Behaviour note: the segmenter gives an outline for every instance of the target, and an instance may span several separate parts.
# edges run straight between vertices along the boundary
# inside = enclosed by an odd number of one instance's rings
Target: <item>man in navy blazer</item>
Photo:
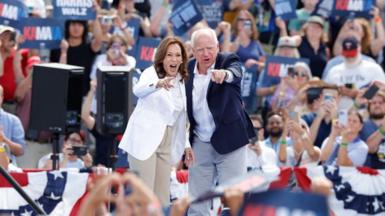
[[[244,110],[241,97],[240,86],[242,75],[241,63],[237,55],[228,53],[219,53],[218,41],[215,33],[212,29],[204,28],[193,32],[191,40],[195,59],[191,60],[188,65],[189,77],[186,85],[187,110],[190,123],[190,139],[195,157],[195,162],[189,167],[189,191],[192,196],[196,197],[205,192],[214,186],[214,181],[218,180],[220,184],[229,180],[232,178],[246,173],[246,147],[245,145],[249,143],[249,139],[255,136],[252,124]],[[209,215],[209,201],[198,204],[194,204],[189,207],[188,215]]]

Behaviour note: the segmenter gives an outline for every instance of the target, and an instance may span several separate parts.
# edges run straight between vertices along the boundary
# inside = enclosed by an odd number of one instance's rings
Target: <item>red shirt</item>
[[[13,65],[13,61],[15,52],[15,50],[12,50],[10,55],[4,60],[3,65],[3,74],[0,78],[0,85],[3,87],[4,91],[4,101],[10,101],[14,100],[14,95],[16,88],[16,83]],[[25,68],[27,64],[28,54],[28,50],[24,49],[22,50],[20,50],[20,51],[22,55],[22,69],[25,77],[26,73]]]

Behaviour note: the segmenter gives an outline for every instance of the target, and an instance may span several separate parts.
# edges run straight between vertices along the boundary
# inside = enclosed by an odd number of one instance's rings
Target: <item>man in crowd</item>
[[[360,135],[361,139],[367,143],[369,148],[369,153],[365,165],[377,169],[385,169],[385,95],[383,92],[379,92],[369,101],[368,105],[367,110],[369,114],[369,119],[365,121],[362,129]]]
[[[235,176],[239,176],[246,173],[246,146],[249,142],[249,139],[255,136],[251,122],[244,110],[241,101],[240,84],[242,76],[241,64],[237,55],[219,53],[219,44],[214,30],[207,28],[197,30],[193,33],[191,38],[193,50],[195,58],[188,63],[189,78],[186,84],[187,108],[190,125],[190,140],[195,156],[195,163],[189,168],[189,191],[194,198],[210,189],[214,184],[216,177],[220,184],[229,180]],[[201,203],[192,205],[189,210],[189,215],[209,215],[210,201]]]

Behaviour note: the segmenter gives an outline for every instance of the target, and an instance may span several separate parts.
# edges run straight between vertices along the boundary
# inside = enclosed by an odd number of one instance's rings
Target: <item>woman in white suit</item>
[[[140,176],[159,198],[163,205],[168,205],[170,201],[170,181],[171,165],[180,161],[186,147],[186,158],[193,160],[193,156],[186,133],[187,129],[186,99],[184,83],[188,75],[186,67],[187,61],[187,54],[182,42],[178,39],[174,37],[169,37],[162,40],[155,54],[154,65],[143,71],[138,82],[133,89],[133,93],[139,98],[136,107],[131,116],[119,147],[128,153],[128,159],[130,166],[133,170],[139,171]]]

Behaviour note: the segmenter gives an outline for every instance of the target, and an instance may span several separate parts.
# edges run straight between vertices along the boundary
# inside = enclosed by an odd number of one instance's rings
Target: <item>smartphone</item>
[[[333,96],[331,95],[325,94],[324,97],[324,101],[331,101],[333,98]]]
[[[289,118],[294,121],[297,122],[299,122],[299,118],[298,113],[294,111],[290,111],[289,114]]]
[[[379,87],[374,84],[372,85],[371,85],[363,95],[363,97],[369,100],[373,98],[376,93],[378,92],[379,88]]]
[[[353,89],[354,85],[353,83],[346,83],[345,86],[346,88]]]
[[[348,125],[348,110],[346,109],[342,109],[338,111],[338,121],[341,125],[346,126]]]
[[[252,26],[252,22],[248,20],[246,21],[244,21],[244,28],[250,30]]]
[[[72,147],[73,155],[80,156],[78,157],[86,155],[88,151],[88,150],[87,146],[77,146],[73,145]]]

